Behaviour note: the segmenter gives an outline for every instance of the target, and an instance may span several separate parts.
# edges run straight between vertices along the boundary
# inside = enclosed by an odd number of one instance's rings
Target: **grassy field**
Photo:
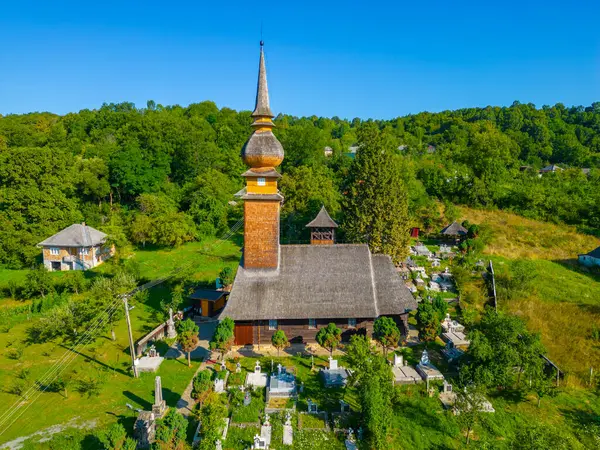
[[[474,223],[483,224],[490,230],[491,238],[483,253],[494,261],[497,272],[509,268],[517,261],[528,260],[535,278],[529,291],[498,305],[526,319],[529,327],[540,332],[549,357],[567,374],[566,382],[571,386],[584,385],[589,378],[590,367],[600,371],[600,343],[592,339],[592,326],[600,327],[600,277],[577,264],[577,254],[586,253],[600,245],[600,240],[596,237],[580,234],[572,227],[539,222],[501,211],[484,211],[461,207],[461,219],[465,218]],[[485,298],[483,282],[476,278],[467,284],[465,296],[480,301]]]
[[[154,374],[144,374],[137,380],[129,375],[130,359],[125,320],[121,320],[116,328],[117,341],[111,341],[109,333],[99,338],[96,342],[81,349],[74,355],[68,350],[70,345],[57,342],[38,344],[27,344],[25,340],[27,328],[32,324],[22,314],[22,321],[12,327],[8,333],[0,333],[0,405],[11,405],[20,400],[19,396],[11,392],[14,386],[20,384],[30,385],[45,374],[48,369],[66,353],[75,356],[73,361],[64,371],[76,380],[91,378],[102,380],[100,395],[90,398],[75,391],[75,385],[70,387],[67,399],[60,392],[43,392],[14,424],[6,430],[0,425],[0,443],[41,430],[53,425],[66,423],[75,418],[79,421],[97,419],[99,425],[121,419],[134,420],[126,402],[137,408],[148,408],[153,400]],[[218,243],[213,242],[191,243],[170,251],[148,250],[137,252],[133,257],[139,264],[142,278],[155,279],[166,275],[183,262],[192,266],[193,276],[199,283],[214,286],[214,281],[219,271],[226,265],[235,266],[239,258],[239,247],[232,242]],[[133,339],[137,340],[163,320],[160,302],[170,294],[167,286],[159,285],[149,290],[143,302],[133,302],[134,308],[131,312]],[[162,378],[164,394],[168,404],[174,405],[191,379],[198,362],[194,362],[194,367],[188,368],[186,363],[178,360],[167,360],[162,365],[158,373]],[[99,268],[97,272],[103,273],[111,268],[108,264]],[[3,302],[19,303],[10,299]],[[81,301],[85,301],[85,295],[80,295]],[[20,356],[15,360],[13,354]]]
[[[574,227],[543,222],[527,219],[517,215],[502,211],[481,210],[463,207],[460,208],[461,215],[460,220],[468,219],[471,223],[484,224],[491,229],[493,237],[492,241],[486,248],[484,253],[514,259],[520,258],[527,259],[570,260],[576,259],[578,254],[586,253],[600,246],[600,240],[596,237],[578,233]]]

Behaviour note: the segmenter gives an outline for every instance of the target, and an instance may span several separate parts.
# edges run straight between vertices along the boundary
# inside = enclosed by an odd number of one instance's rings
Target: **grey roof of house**
[[[468,232],[466,228],[465,228],[459,223],[456,221],[441,230],[440,234],[455,236],[462,235],[466,235]]]
[[[540,171],[545,172],[552,172],[558,170],[563,170],[559,166],[552,164],[541,169]]]
[[[367,245],[362,244],[324,245],[281,245],[280,250],[280,264],[278,270],[247,270],[240,264],[229,299],[222,314],[235,320],[366,318],[375,318],[383,314],[400,314],[417,307],[416,302],[397,274],[390,258],[382,255],[371,255]]]
[[[197,288],[189,297],[190,299],[197,300],[203,300],[214,301],[218,300],[225,295],[227,295],[230,293],[227,291],[222,291],[207,289]]]
[[[600,247],[597,248],[593,250],[588,253],[587,252],[587,256],[600,259]]]
[[[92,247],[104,243],[107,236],[106,234],[84,224],[74,224],[39,243],[38,246],[45,247],[55,246],[62,247]]]
[[[332,219],[324,206],[322,207],[315,219],[306,225],[306,227],[313,228],[337,228],[338,224]]]

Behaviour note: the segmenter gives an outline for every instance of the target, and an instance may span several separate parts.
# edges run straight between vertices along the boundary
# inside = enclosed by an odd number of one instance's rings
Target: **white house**
[[[600,267],[600,247],[599,247],[586,254],[580,254],[578,257],[579,263],[588,267],[592,267],[596,266]]]

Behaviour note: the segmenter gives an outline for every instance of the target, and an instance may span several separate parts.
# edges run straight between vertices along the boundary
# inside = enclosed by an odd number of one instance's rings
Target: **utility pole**
[[[137,368],[135,364],[135,352],[132,334],[131,324],[129,314],[128,300],[128,296],[124,294],[123,299],[127,326],[128,328],[128,334],[130,347],[130,351],[132,362],[132,368],[135,379],[139,376]]]

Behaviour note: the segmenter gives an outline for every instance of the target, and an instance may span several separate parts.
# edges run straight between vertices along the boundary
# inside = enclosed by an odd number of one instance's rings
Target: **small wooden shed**
[[[195,309],[199,308],[203,317],[211,317],[220,311],[225,305],[229,291],[205,289],[198,288],[188,297],[193,301]]]

